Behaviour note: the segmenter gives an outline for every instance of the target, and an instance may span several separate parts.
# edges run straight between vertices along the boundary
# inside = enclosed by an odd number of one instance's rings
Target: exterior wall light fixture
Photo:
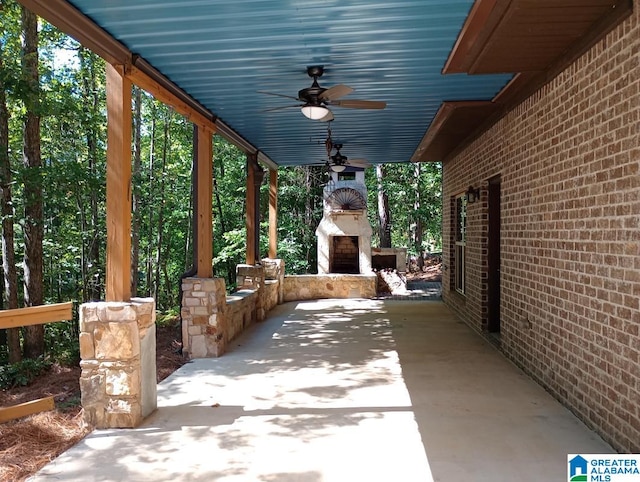
[[[473,189],[473,186],[469,186],[469,187],[466,193],[467,202],[470,204],[474,203],[480,199],[480,189],[478,188]]]

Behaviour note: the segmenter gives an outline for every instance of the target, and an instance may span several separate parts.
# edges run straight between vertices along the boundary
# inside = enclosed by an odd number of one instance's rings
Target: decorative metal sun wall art
[[[330,208],[336,210],[362,210],[366,208],[366,201],[363,195],[357,190],[352,188],[348,188],[339,188],[332,192],[327,198],[327,203]]]

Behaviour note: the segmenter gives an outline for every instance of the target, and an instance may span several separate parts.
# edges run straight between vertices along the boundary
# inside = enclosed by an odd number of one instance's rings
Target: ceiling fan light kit
[[[329,88],[324,88],[319,85],[318,78],[322,76],[324,72],[324,66],[320,65],[307,67],[307,75],[313,79],[311,86],[298,91],[297,96],[293,96],[263,91],[257,91],[264,94],[296,100],[303,103],[303,105],[295,105],[276,107],[266,110],[269,111],[286,109],[292,107],[300,107],[304,116],[312,120],[327,122],[334,119],[332,111],[327,107],[332,106],[344,108],[359,109],[384,109],[386,106],[386,102],[379,101],[359,100],[354,99],[346,100],[338,100],[342,97],[351,93],[354,89],[348,86],[341,84],[336,85]]]
[[[342,172],[346,169],[346,165],[342,164],[332,164],[330,167],[332,171],[338,173]]]
[[[301,111],[304,116],[312,120],[320,120],[326,117],[330,113],[329,109],[323,106],[319,105],[311,105],[307,104],[301,107]]]

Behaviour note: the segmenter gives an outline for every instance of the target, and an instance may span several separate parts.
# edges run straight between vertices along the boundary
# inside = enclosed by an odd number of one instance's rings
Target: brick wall
[[[330,264],[332,273],[342,273],[357,274],[360,272],[358,254],[358,236],[334,236],[332,240],[333,244],[333,248],[331,252],[331,257]]]
[[[621,452],[640,452],[640,16],[640,0],[635,0],[634,14],[540,91],[528,99],[455,158],[444,164],[444,214],[444,269],[452,269],[454,213],[453,198],[471,186],[481,186],[481,201],[468,205],[467,258],[467,291],[464,296],[455,292],[452,271],[443,273],[443,298],[472,327],[482,332],[486,326],[487,224],[487,180],[500,174],[501,178],[501,345],[505,353]]]

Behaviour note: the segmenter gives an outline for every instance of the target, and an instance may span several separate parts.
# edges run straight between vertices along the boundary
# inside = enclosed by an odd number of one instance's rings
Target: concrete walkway
[[[159,409],[137,430],[97,430],[42,470],[32,481],[90,481],[358,482],[567,481],[567,453],[612,453],[612,449],[507,360],[495,348],[465,326],[439,301],[322,300],[281,305],[271,312],[268,319],[247,331],[223,358],[200,360],[187,364],[159,385]]]

